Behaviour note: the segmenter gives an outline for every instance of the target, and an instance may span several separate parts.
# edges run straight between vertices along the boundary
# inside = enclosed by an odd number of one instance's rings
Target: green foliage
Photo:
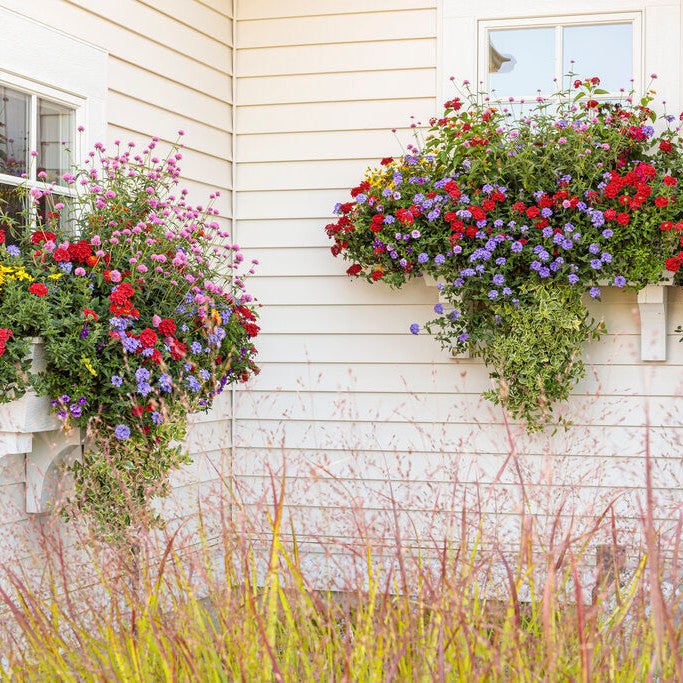
[[[570,286],[531,284],[522,289],[519,306],[506,302],[497,308],[502,323],[493,329],[487,342],[477,349],[491,371],[497,387],[483,394],[487,399],[503,404],[514,418],[524,420],[532,431],[550,421],[554,402],[568,400],[572,388],[585,373],[585,366],[581,356],[584,344],[599,337],[605,331],[604,324],[591,320],[578,291]]]

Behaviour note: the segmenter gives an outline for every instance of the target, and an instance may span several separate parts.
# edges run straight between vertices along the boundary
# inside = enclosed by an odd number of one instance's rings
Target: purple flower
[[[511,243],[510,248],[512,252],[518,253],[522,251],[523,247],[522,243],[518,241],[515,241]]]
[[[82,411],[80,406],[76,404],[71,404],[70,409],[72,416],[77,418],[81,416]]]
[[[539,272],[539,277],[544,278],[548,277],[550,274],[550,269],[544,266],[539,269],[538,274]]]
[[[82,397],[78,399],[78,404],[82,406],[86,404],[86,402],[87,402],[85,397]]]
[[[421,235],[420,231],[416,229],[410,233],[412,238],[414,239],[418,239]]]
[[[412,334],[417,335],[419,332],[420,327],[419,326],[417,323],[412,323],[414,324],[411,324],[409,329]]]
[[[135,377],[138,382],[147,382],[150,378],[150,373],[148,369],[144,368],[138,368],[135,373]]]
[[[599,259],[592,259],[590,262],[591,267],[595,270],[599,270],[602,268],[602,264],[603,262]]]
[[[625,277],[621,276],[616,276],[614,280],[614,285],[617,287],[621,288],[625,286],[626,282],[626,281]]]
[[[116,375],[112,375],[111,378],[111,384],[114,386],[118,387],[122,386],[123,380],[120,376]]]
[[[589,252],[592,254],[597,254],[601,252],[600,246],[596,243],[591,243],[589,247]]]
[[[163,421],[163,417],[159,412],[155,411],[151,413],[151,418],[154,423],[158,425],[162,423]]]
[[[145,382],[139,382],[137,388],[138,393],[139,393],[144,396],[145,396],[151,391],[151,387],[149,383]]]
[[[504,287],[502,291],[503,296],[506,297],[511,295],[512,294],[512,290],[508,287]]]
[[[62,404],[66,404],[70,402],[70,397],[67,395],[63,395],[60,397],[60,401]]]
[[[495,274],[492,279],[494,284],[498,286],[502,286],[504,283],[505,277],[501,274]]]
[[[446,261],[445,256],[441,254],[437,254],[434,259],[434,260],[437,265],[441,265]]]
[[[196,341],[191,344],[191,350],[193,354],[197,354],[201,353],[202,347],[201,343],[197,341]]]
[[[5,251],[11,256],[15,257],[20,255],[20,248],[14,245],[9,245],[5,247]]]
[[[434,312],[440,315],[443,314],[443,306],[441,303],[437,303],[434,307]]]
[[[597,287],[592,287],[589,291],[590,296],[594,299],[598,298],[601,296],[601,292],[599,288]]]
[[[162,373],[158,381],[158,385],[161,390],[166,392],[170,392],[172,388],[172,378],[170,374]]]
[[[494,300],[499,297],[497,296],[499,295],[497,290],[490,290],[487,295],[490,300]]]
[[[613,230],[612,230],[608,228],[602,231],[602,236],[607,239],[611,238],[614,235]]]
[[[405,258],[401,258],[399,262],[400,265],[405,268],[406,267],[408,262],[407,261]]]
[[[611,254],[607,252],[603,252],[601,255],[601,260],[605,263],[611,263],[612,261],[612,256]]]
[[[579,281],[579,277],[575,274],[573,273],[568,276],[568,280],[571,285],[575,284]]]
[[[459,341],[463,342],[467,341],[469,337],[468,333],[464,332],[458,336]]]
[[[567,238],[568,239],[563,239],[562,242],[561,246],[566,250],[573,248],[574,244],[572,240]]]
[[[421,253],[418,257],[418,262],[420,263],[424,263],[428,261],[429,260],[429,256],[425,253]]]
[[[120,440],[127,440],[130,436],[130,429],[127,425],[120,424],[116,426],[114,433],[115,437]]]
[[[135,352],[140,345],[140,341],[132,337],[126,337],[128,336],[122,338],[122,342],[123,346],[126,351],[131,353]]]

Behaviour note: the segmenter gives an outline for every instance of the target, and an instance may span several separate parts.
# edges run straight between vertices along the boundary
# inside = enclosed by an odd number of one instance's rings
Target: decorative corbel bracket
[[[451,304],[442,293],[442,288],[438,285],[445,285],[445,280],[442,276],[437,279],[430,275],[424,275],[423,279],[426,286],[432,288],[436,289],[439,303],[440,303],[446,308],[452,308]],[[470,357],[469,349],[463,352],[456,352],[453,347],[450,354],[452,358],[464,359]]]
[[[641,361],[665,361],[667,356],[667,314],[668,284],[650,284],[641,289],[637,295],[640,316],[641,336]]]
[[[60,430],[39,433],[34,435],[32,451],[26,455],[26,512],[33,514],[48,512],[52,506],[63,495],[68,484],[63,475],[63,468],[72,463],[81,455],[81,441],[79,429],[74,429],[70,434],[66,435]]]

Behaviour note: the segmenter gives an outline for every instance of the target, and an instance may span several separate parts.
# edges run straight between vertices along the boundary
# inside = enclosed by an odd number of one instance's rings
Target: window
[[[59,213],[63,220],[68,216],[69,199],[73,193],[62,180],[62,176],[70,167],[72,153],[78,158],[76,146],[76,123],[77,105],[72,102],[70,106],[27,91],[9,87],[0,81],[0,199],[2,211],[11,218],[17,219],[25,208],[32,222],[39,222],[46,219],[48,212],[54,212],[56,204],[63,203],[65,208]],[[38,205],[23,206],[17,187],[22,183],[29,187],[44,187],[45,183],[54,184],[51,195],[41,198]],[[14,243],[17,239],[6,220],[0,219],[0,227],[5,231],[7,243]]]
[[[10,215],[16,215],[26,208],[32,221],[38,222],[60,202],[66,206],[60,212],[61,219],[67,221],[69,213],[69,200],[73,192],[60,178],[73,162],[80,164],[87,150],[98,141],[104,141],[106,129],[106,86],[107,53],[100,48],[36,21],[32,18],[0,6],[0,24],[2,31],[0,54],[0,200],[3,210]],[[43,199],[39,205],[22,206],[17,187],[23,183],[33,187],[40,187],[55,182],[52,196]],[[85,134],[76,135],[79,126],[85,126]],[[15,241],[16,236],[7,235],[7,242]],[[0,228],[5,228],[0,217]]]
[[[495,99],[506,100],[510,98],[532,100],[539,96],[554,97],[560,85],[564,89],[570,85],[568,74],[573,72],[579,78],[599,76],[601,80],[600,87],[608,92],[600,98],[606,100],[618,98],[639,85],[640,41],[640,14],[622,14],[605,17],[595,16],[495,21],[479,21],[479,80]]]

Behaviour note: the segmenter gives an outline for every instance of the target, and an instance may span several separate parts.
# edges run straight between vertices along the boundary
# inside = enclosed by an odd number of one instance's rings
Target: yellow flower
[[[82,361],[84,364],[87,370],[94,376],[96,376],[97,372],[96,371],[93,367],[91,363],[85,356],[86,355],[82,355]]]
[[[61,276],[62,278],[63,273],[55,273],[48,276],[49,278],[55,280],[60,278]]]

